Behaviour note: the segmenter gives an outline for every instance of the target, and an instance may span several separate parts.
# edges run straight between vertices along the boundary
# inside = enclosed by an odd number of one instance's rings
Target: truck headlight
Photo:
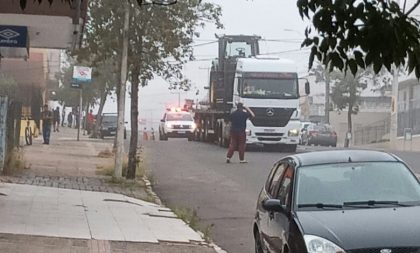
[[[247,129],[246,128],[246,132],[245,130],[247,136],[251,136],[252,134],[251,130]]]
[[[297,129],[293,129],[288,131],[288,136],[291,137],[295,137],[299,136],[299,130]]]
[[[170,129],[173,128],[173,125],[169,123],[166,123],[165,126]]]
[[[306,246],[308,253],[345,253],[345,251],[333,243],[323,238],[311,235],[304,235],[304,238]]]
[[[197,127],[196,123],[193,122],[191,125],[191,129],[194,131],[196,128]]]

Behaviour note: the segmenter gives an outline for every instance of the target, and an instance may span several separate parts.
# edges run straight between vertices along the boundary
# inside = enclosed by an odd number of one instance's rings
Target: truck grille
[[[254,126],[261,127],[285,127],[290,120],[291,117],[295,110],[294,108],[251,108],[251,110],[255,113],[255,117],[250,121],[252,122]],[[272,112],[272,114],[267,112]],[[268,116],[271,115],[273,116]]]
[[[284,135],[283,133],[255,133],[256,136],[269,137],[280,137]]]
[[[384,247],[384,248],[363,249],[359,249],[347,251],[345,252],[352,253],[379,253],[384,249],[388,249],[392,250],[392,253],[420,253],[420,247],[413,247],[395,248],[388,248]]]
[[[190,129],[190,125],[173,125],[173,129]]]

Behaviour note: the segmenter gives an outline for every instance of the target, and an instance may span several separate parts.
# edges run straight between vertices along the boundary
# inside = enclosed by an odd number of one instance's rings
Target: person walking
[[[47,104],[45,105],[44,106],[43,111],[41,115],[42,117],[42,124],[43,140],[44,140],[43,144],[47,144],[47,146],[50,142],[51,125],[52,123],[53,118],[53,114],[49,109]]]
[[[230,137],[230,143],[227,155],[226,162],[229,163],[236,149],[239,154],[240,163],[248,163],[245,159],[246,137],[246,124],[248,119],[256,117],[253,111],[246,107],[241,103],[237,103],[237,110],[231,113],[230,118],[231,126]]]
[[[57,106],[55,110],[53,110],[53,124],[54,132],[59,132],[60,118],[60,110],[58,106]]]
[[[92,133],[94,127],[95,117],[93,114],[93,110],[90,110],[90,111],[87,116],[87,133],[90,134],[91,134],[91,131]]]
[[[69,113],[67,117],[67,123],[69,128],[72,128],[73,120],[73,115],[72,111],[70,112]]]
[[[62,111],[61,126],[62,127],[64,127],[65,115],[65,107],[63,107]]]

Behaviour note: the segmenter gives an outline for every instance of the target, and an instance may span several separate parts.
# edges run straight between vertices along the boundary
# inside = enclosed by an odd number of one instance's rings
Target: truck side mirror
[[[310,93],[310,83],[307,81],[305,84],[305,91],[306,95],[309,95]]]

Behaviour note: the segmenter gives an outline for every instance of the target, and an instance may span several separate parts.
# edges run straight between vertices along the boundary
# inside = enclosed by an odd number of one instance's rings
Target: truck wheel
[[[223,147],[224,145],[223,127],[222,126],[220,123],[218,127],[217,137],[218,143],[220,147]]]

